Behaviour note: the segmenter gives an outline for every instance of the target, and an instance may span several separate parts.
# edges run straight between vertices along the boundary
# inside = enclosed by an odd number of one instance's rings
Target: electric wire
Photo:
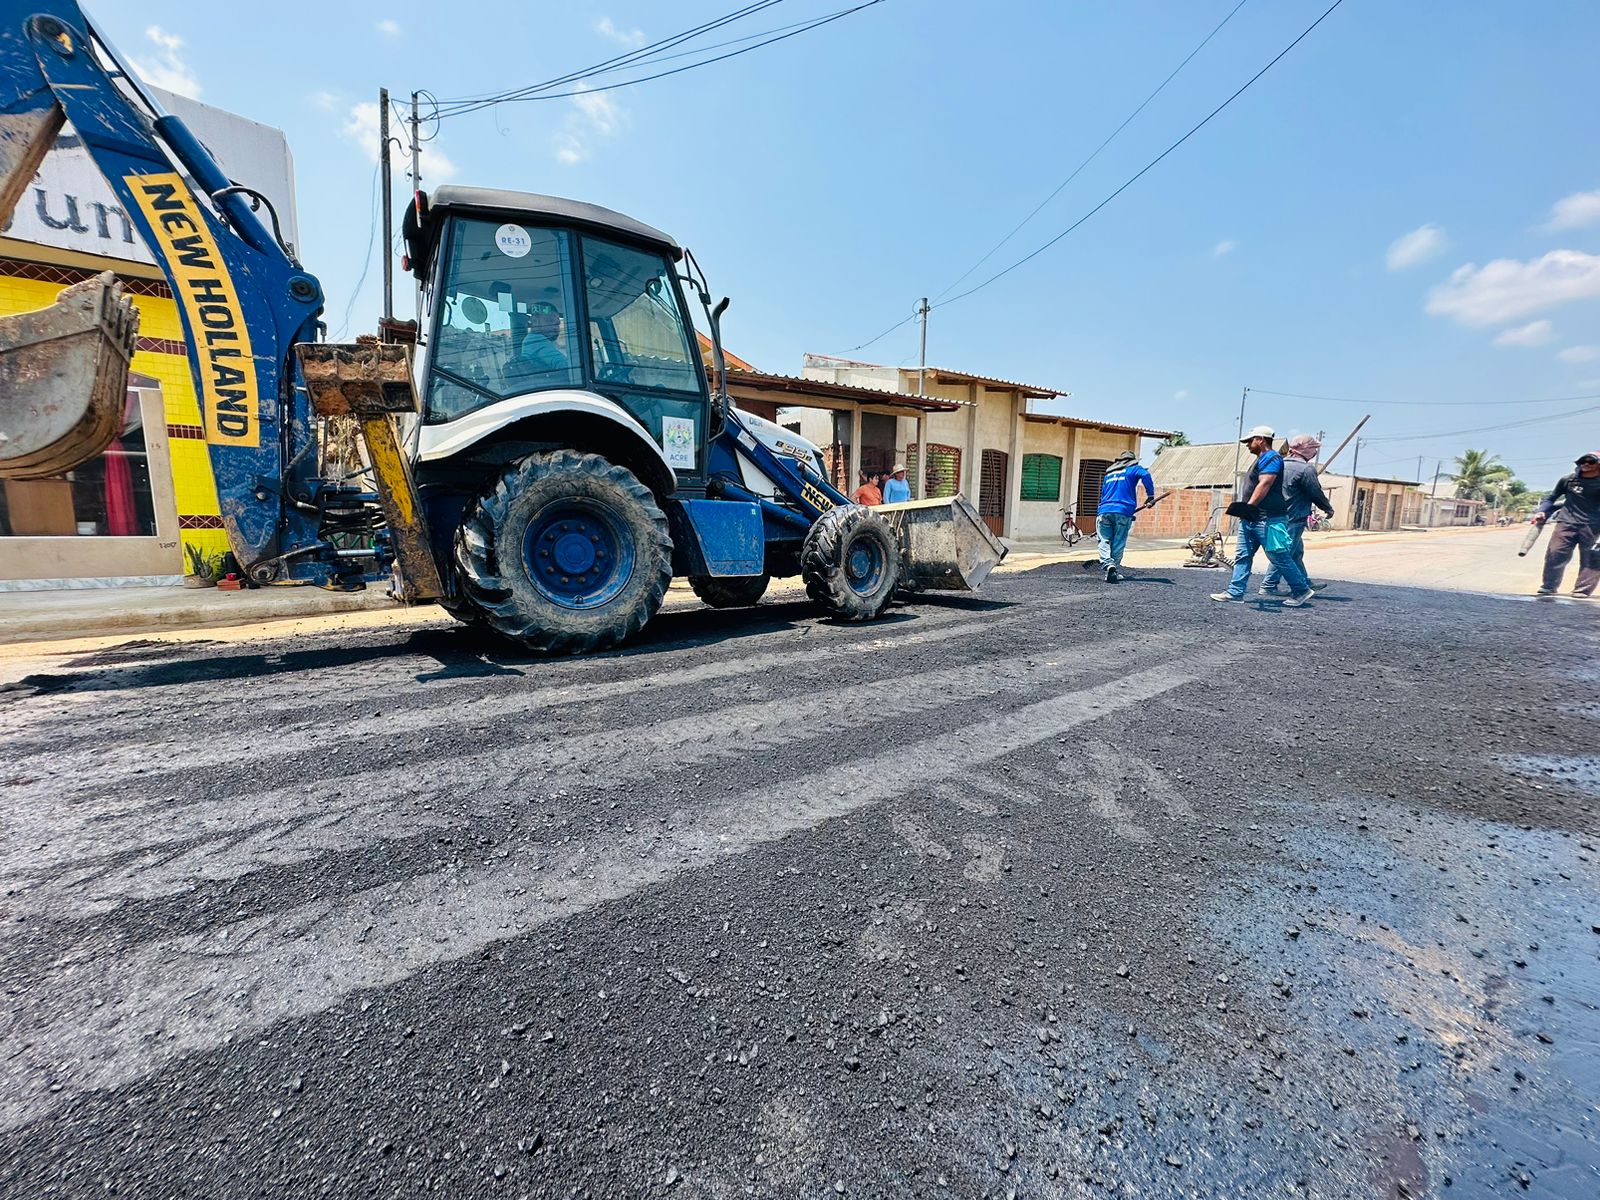
[[[1060,184],[1008,233],[978,260],[934,298],[935,305],[986,262],[1005,245],[1062,192],[1137,117],[1228,23],[1248,0],[1239,1],[1206,36],[1165,78]]]
[[[1495,406],[1558,403],[1592,400],[1600,400],[1600,394],[1587,394],[1534,399],[1475,401],[1421,401],[1381,400],[1325,396],[1282,392],[1252,387],[1248,391],[1252,394],[1325,402],[1391,406],[1445,406],[1455,407],[1480,406]]]
[[[1459,430],[1436,432],[1422,434],[1388,435],[1361,439],[1365,443],[1385,443],[1428,440],[1521,428],[1600,412],[1600,404],[1565,412],[1496,425]]]
[[[441,119],[445,116],[455,116],[494,104],[522,102],[532,100],[551,100],[596,94],[665,78],[730,59],[797,36],[885,2],[885,0],[865,0],[860,4],[817,19],[791,31],[724,54],[700,60],[676,68],[618,82],[590,87],[581,86],[569,91],[552,92],[515,96],[491,102],[479,103],[450,113],[435,113]]]
[[[359,277],[350,294],[340,327],[331,337],[330,341],[341,341],[348,329],[354,307],[369,274],[373,255],[372,253],[379,224],[380,211],[379,164],[374,164],[371,186],[372,200],[370,208],[369,234],[362,267]]]
[[[758,0],[713,20],[577,71],[526,87],[451,99],[439,103],[450,109],[465,105],[495,104],[510,97],[544,90],[590,76],[655,59],[657,51],[671,48],[704,33],[774,6],[783,0]]]
[[[943,301],[938,307],[948,306],[976,294],[1040,255],[1085,223],[1176,150],[1230,105],[1307,37],[1342,4],[1343,0],[1335,1],[1296,38],[1226,99],[1130,178],[1060,233],[1033,251],[971,288]]]

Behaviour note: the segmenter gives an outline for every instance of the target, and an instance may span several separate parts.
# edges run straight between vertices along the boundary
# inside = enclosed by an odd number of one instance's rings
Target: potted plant
[[[188,544],[184,549],[189,568],[183,580],[185,588],[201,588],[214,586],[215,578],[210,572],[210,564],[204,552],[194,545]]]

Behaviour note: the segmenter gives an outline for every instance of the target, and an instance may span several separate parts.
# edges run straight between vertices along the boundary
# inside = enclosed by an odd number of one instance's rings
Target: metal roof
[[[789,403],[804,407],[802,400],[806,397],[841,400],[859,404],[873,404],[913,409],[925,412],[951,412],[974,407],[971,401],[919,396],[871,388],[865,388],[819,380],[739,369],[729,366],[728,379],[730,390],[741,386],[764,392],[776,392],[800,398]]]
[[[656,244],[670,251],[674,258],[681,257],[681,248],[671,236],[633,218],[595,204],[539,194],[489,188],[443,185],[428,194],[430,209],[460,209],[500,215],[517,215],[533,218],[547,217],[559,222],[575,223],[615,232],[632,239]]]
[[[1219,487],[1233,488],[1236,478],[1236,465],[1241,470],[1246,468],[1251,456],[1234,442],[1167,447],[1161,450],[1149,468],[1158,487],[1171,489]]]
[[[1024,384],[1019,382],[984,376],[929,365],[924,370],[926,375],[938,381],[981,384],[993,387],[1019,391],[1026,396],[1036,398],[1054,398],[1070,395],[1070,392]],[[804,355],[806,360],[816,360],[817,365],[831,364],[843,368],[855,367],[876,370],[891,370],[903,373],[914,373],[913,369],[808,352]]]
[[[1090,418],[1049,414],[1024,413],[1026,421],[1036,423],[1052,423],[1058,425],[1094,429],[1099,431],[1138,434],[1145,437],[1162,438],[1172,436],[1171,431],[1154,430],[1102,421]]]

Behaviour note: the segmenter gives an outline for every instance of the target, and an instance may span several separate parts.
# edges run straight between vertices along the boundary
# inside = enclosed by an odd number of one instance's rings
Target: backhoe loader
[[[876,619],[898,592],[976,588],[1005,553],[965,497],[871,509],[854,505],[825,478],[815,446],[730,404],[719,322],[728,301],[714,305],[703,275],[669,234],[594,204],[522,192],[453,186],[416,194],[404,212],[405,265],[422,286],[421,346],[322,342],[323,288],[282,242],[269,200],[227,177],[181,120],[164,112],[73,0],[0,0],[0,218],[8,214],[67,119],[169,279],[181,318],[231,552],[253,582],[353,587],[388,578],[400,600],[438,602],[455,616],[553,654],[591,651],[624,643],[653,617],[673,576],[686,577],[704,602],[723,608],[757,603],[772,576],[803,576],[809,595],[842,620]],[[0,322],[0,463],[0,475],[63,471],[103,449],[124,390],[136,316],[111,279],[66,291],[53,309]],[[353,419],[366,443],[362,474],[319,474],[319,417]],[[714,388],[700,357],[685,287],[703,306],[713,346]]]

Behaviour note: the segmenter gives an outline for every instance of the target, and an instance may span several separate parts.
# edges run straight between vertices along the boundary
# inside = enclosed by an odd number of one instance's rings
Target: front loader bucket
[[[976,590],[1006,555],[1006,549],[987,527],[971,503],[961,494],[952,498],[923,500],[879,506],[876,510],[898,533],[905,560],[902,584],[913,590]]]
[[[0,318],[0,478],[37,479],[61,474],[104,452],[123,427],[129,369],[139,314],[110,271],[63,290],[51,307]]]

